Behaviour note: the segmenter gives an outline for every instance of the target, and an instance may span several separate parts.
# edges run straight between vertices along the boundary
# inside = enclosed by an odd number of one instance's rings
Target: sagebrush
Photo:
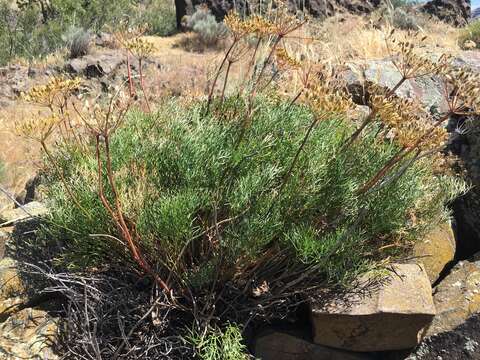
[[[106,1],[95,0],[89,1],[64,0],[48,1],[18,1],[18,6],[7,0],[0,0],[0,45],[2,49],[0,53],[0,64],[4,64],[16,58],[25,58],[29,60],[43,57],[65,47],[71,50],[79,49],[78,56],[85,53],[86,36],[72,38],[72,29],[85,29],[92,34],[97,34],[103,31],[114,31],[127,25],[131,27],[146,24],[150,34],[169,35],[175,31],[175,14],[173,5],[167,0],[133,1],[124,0]],[[81,35],[78,30],[77,36]],[[70,48],[74,44],[74,49]]]

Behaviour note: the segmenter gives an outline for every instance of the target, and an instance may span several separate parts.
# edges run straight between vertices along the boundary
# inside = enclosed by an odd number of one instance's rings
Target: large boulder
[[[367,84],[374,84],[389,89],[394,88],[401,79],[401,74],[391,60],[385,59],[381,60],[377,60],[359,61],[347,64],[346,68],[341,73],[349,91],[352,95],[354,102],[361,105],[366,105],[365,99],[369,96],[365,92]],[[429,111],[433,113],[443,112],[447,110],[448,106],[444,98],[442,84],[439,78],[434,76],[429,76],[416,79],[410,79],[406,81],[397,89],[395,94],[400,97],[407,98],[416,99]]]
[[[66,64],[65,69],[72,74],[85,76],[89,78],[96,78],[110,75],[124,63],[125,63],[125,56],[120,51],[114,50],[103,52],[100,53],[87,55],[80,58],[72,59]]]
[[[255,358],[263,360],[369,360],[373,358],[369,355],[344,351],[315,344],[308,340],[308,337],[297,331],[277,331],[272,329],[268,329],[259,335],[255,343]]]
[[[311,304],[314,343],[346,350],[367,352],[405,349],[415,347],[420,340],[425,329],[431,322],[435,315],[435,310],[430,282],[423,266],[414,264],[399,264],[392,266],[392,271],[382,284],[363,291],[356,290],[339,298],[335,297],[325,304]],[[363,283],[369,283],[369,277],[359,280]]]
[[[413,254],[416,262],[423,264],[432,285],[439,279],[440,275],[447,265],[451,263],[454,260],[456,248],[456,243],[454,234],[450,224],[442,224],[431,231],[424,237],[418,240],[413,249]]]
[[[434,16],[438,18],[443,21],[455,26],[465,26],[471,18],[471,0],[432,0],[420,7],[421,11]]]
[[[430,336],[445,332],[451,331],[465,322],[470,317],[475,314],[480,312],[480,261],[461,261],[452,270],[450,274],[435,288],[434,296],[434,302],[437,310],[437,314],[427,332],[427,336]]]

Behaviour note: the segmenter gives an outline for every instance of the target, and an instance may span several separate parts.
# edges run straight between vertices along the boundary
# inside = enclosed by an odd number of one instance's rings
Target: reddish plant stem
[[[217,71],[212,84],[208,97],[206,112],[208,113],[211,103],[213,99],[213,94],[220,74],[230,54],[237,42],[238,41],[234,40],[231,45],[228,49]]]
[[[408,147],[404,147],[398,152],[368,181],[357,190],[357,194],[364,194],[379,182],[396,164],[404,159],[421,146],[421,145],[428,137],[431,133],[431,129],[422,135],[412,146]],[[434,123],[433,129],[439,126],[444,122],[449,119],[453,112],[449,112]]]
[[[141,87],[145,100],[147,106],[148,112],[151,112],[151,109],[147,94],[145,88],[144,84],[144,80],[142,66],[142,60],[143,59],[139,58],[139,67],[140,83]]]
[[[298,94],[293,98],[289,105],[287,109],[288,110],[293,106],[303,93],[305,89],[301,89],[303,90],[300,90]]]
[[[256,87],[258,83],[262,78],[264,72],[274,53],[277,47],[283,38],[282,36],[279,36],[275,41],[263,65],[252,90],[252,97],[254,97],[256,93]]]
[[[221,97],[222,102],[223,102],[226,88],[230,71],[232,64],[231,60],[230,62],[229,60],[227,67],[224,81],[222,90]]]
[[[100,153],[100,135],[96,135],[96,151],[98,171],[98,179],[99,195],[103,205],[110,214],[128,247],[133,258],[143,271],[153,277],[156,282],[167,294],[171,294],[171,289],[155,271],[151,267],[145,259],[138,248],[124,217],[120,201],[113,177],[110,152],[109,141],[108,135],[104,135],[103,137],[105,144],[105,150],[104,152],[107,166],[106,173],[110,186],[112,190],[115,204],[115,208],[112,207],[104,195],[103,186],[103,168]]]
[[[341,150],[344,150],[354,143],[358,137],[359,137],[362,132],[368,125],[371,121],[373,121],[377,113],[373,108],[372,110],[361,125],[350,137],[343,146]],[[390,90],[389,91],[386,96],[387,98],[393,95],[396,91],[407,79],[406,77],[402,77],[402,79]]]
[[[129,85],[130,97],[132,97],[135,95],[134,92],[134,86],[131,72],[130,57],[128,49],[127,51],[127,56],[126,54],[127,60],[127,73]]]

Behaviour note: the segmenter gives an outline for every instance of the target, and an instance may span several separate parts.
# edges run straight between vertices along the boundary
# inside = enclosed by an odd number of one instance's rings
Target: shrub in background
[[[458,40],[461,47],[465,49],[480,48],[480,21],[477,20],[469,24],[466,28],[462,29]]]
[[[24,57],[29,59],[48,54],[63,46],[62,36],[65,30],[63,22],[57,18],[52,19],[43,25],[41,22],[41,17],[37,8],[28,6],[21,10],[14,8],[8,1],[0,0],[0,47],[3,49],[0,52],[0,64],[4,64],[13,58],[18,57]]]
[[[210,10],[205,6],[201,5],[196,7],[196,11],[187,19],[186,27],[191,30],[196,34],[201,46],[213,47],[219,44],[226,34],[226,29],[222,23],[218,23],[213,15],[212,15]]]
[[[76,58],[87,55],[90,51],[91,43],[91,36],[90,32],[81,28],[71,28],[63,37],[68,49],[70,58]]]
[[[46,2],[33,0],[22,1],[22,7],[15,7],[9,0],[0,0],[0,46],[3,50],[0,54],[0,64],[4,64],[14,58],[21,57],[28,59],[45,56],[61,48],[67,47],[70,51],[72,56],[79,56],[86,51],[86,34],[76,33],[77,38],[73,39],[72,29],[85,29],[92,34],[98,33],[107,27],[111,30],[115,30],[127,23],[131,26],[147,23],[153,33],[161,35],[168,35],[174,32],[175,26],[175,16],[172,6],[164,0],[135,1],[123,0],[108,1],[98,0],[85,1],[69,0],[54,0]],[[48,11],[42,11],[44,3],[48,5]]]
[[[176,31],[176,16],[175,9],[171,2],[167,0],[150,0],[144,4],[144,10],[142,10],[137,22],[142,22],[148,24],[148,33],[153,35],[166,36],[174,34]]]
[[[391,23],[395,28],[405,30],[419,30],[420,26],[418,17],[401,8],[395,8],[391,16]]]
[[[417,0],[387,0],[387,5],[388,5],[394,8],[398,8],[411,6],[419,3],[419,1]]]

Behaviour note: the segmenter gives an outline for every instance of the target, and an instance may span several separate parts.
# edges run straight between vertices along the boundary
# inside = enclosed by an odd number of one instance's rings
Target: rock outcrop
[[[438,18],[443,21],[455,26],[465,26],[471,18],[471,0],[432,0],[423,5],[420,10],[426,13],[434,16]]]
[[[415,347],[419,342],[426,327],[428,327],[435,315],[435,309],[432,297],[431,285],[423,266],[414,264],[400,264],[392,266],[392,271],[384,283],[371,289],[366,289],[364,294],[360,293],[347,294],[340,299],[335,298],[326,304],[312,304],[313,339],[315,343],[341,349],[362,352],[396,350]],[[369,279],[361,279],[362,284]]]
[[[430,336],[445,332],[451,331],[465,322],[470,317],[475,314],[480,312],[480,261],[475,262],[463,261],[454,267],[449,275],[435,288],[434,297],[434,302],[437,310],[437,314],[427,332],[427,336]]]
[[[461,165],[464,169],[467,180],[472,187],[465,195],[455,200],[453,206],[456,223],[456,232],[458,240],[456,257],[460,260],[468,259],[477,252],[480,252],[480,121],[480,117],[478,117],[468,119],[460,117],[453,118],[449,126],[452,136],[450,150],[461,159]],[[455,62],[457,66],[467,67],[475,71],[480,72],[480,52],[476,51],[468,51],[462,53],[456,58]]]
[[[385,3],[385,0],[309,0],[303,1],[289,0],[290,7],[294,10],[305,10],[313,16],[319,18],[326,18],[339,13],[367,14],[373,11],[381,5]],[[177,5],[177,17],[178,15],[178,10],[185,13],[180,18],[187,14],[195,6],[201,4],[206,4],[219,21],[231,10],[235,7],[242,12],[248,12],[253,10],[253,2],[249,2],[244,0],[238,1],[229,0],[225,1],[215,0],[208,0],[204,1],[194,0],[190,3],[187,1],[179,1],[179,5]]]
[[[419,239],[415,245],[413,250],[413,254],[416,262],[423,264],[431,283],[433,284],[438,280],[440,275],[447,265],[451,263],[454,260],[456,248],[456,243],[454,234],[450,224],[442,224],[427,234],[423,239]]]
[[[112,73],[121,65],[125,62],[124,56],[121,52],[113,50],[97,54],[93,54],[70,60],[65,67],[67,71],[76,75],[82,75],[91,78],[101,77]]]
[[[373,84],[390,89],[394,88],[401,79],[401,74],[391,60],[385,59],[383,60],[360,61],[347,64],[347,68],[341,72],[342,77],[346,83],[355,103],[362,105],[366,105],[365,100],[368,96],[366,92],[366,85]],[[446,111],[448,106],[444,98],[441,81],[436,76],[429,76],[416,79],[410,79],[404,82],[396,91],[396,95],[401,97],[417,99],[429,112],[436,113]]]
[[[426,338],[409,356],[397,357],[390,360],[456,360],[463,359],[476,360],[480,359],[480,315],[475,315],[470,318],[464,323],[453,330]]]
[[[18,226],[27,222],[30,216],[23,210],[19,208],[0,213],[0,218],[16,226],[0,227],[0,358],[6,360],[29,359],[54,360],[58,358],[53,349],[53,345],[58,331],[58,320],[50,315],[47,311],[33,306],[40,305],[41,301],[32,301],[35,292],[30,283],[25,280],[24,272],[20,268],[20,262],[16,258],[5,256],[8,254],[12,255],[15,251],[16,246],[14,236]],[[45,215],[47,210],[41,203],[31,202],[24,207],[33,217]]]
[[[0,358],[7,360],[29,359],[54,360],[59,358],[54,352],[51,347],[57,331],[57,324],[56,320],[50,317],[46,311],[28,308],[20,311],[9,317],[7,320],[0,324]]]

